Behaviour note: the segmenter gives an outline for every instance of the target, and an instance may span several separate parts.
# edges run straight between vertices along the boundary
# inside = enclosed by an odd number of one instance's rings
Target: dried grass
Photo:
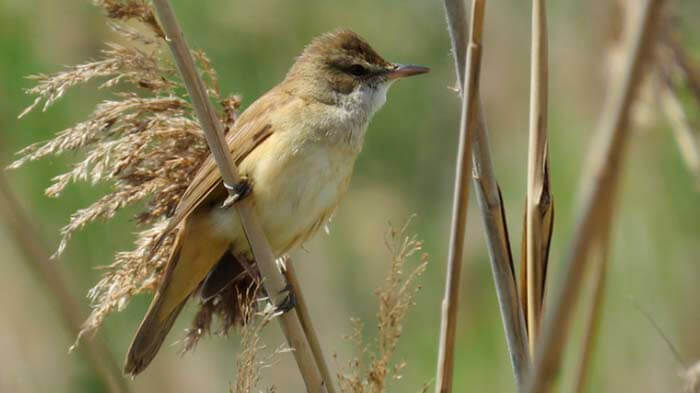
[[[266,348],[261,335],[263,330],[271,320],[277,316],[273,307],[267,307],[261,312],[256,312],[255,305],[245,300],[254,296],[261,289],[259,283],[250,287],[247,294],[238,294],[237,301],[241,304],[245,304],[242,308],[242,317],[249,321],[240,329],[241,349],[236,357],[236,382],[228,389],[232,393],[252,393],[260,383],[262,370],[275,364],[274,357],[279,354],[289,352],[290,349],[283,347],[276,348],[272,353],[264,354]],[[274,386],[266,388],[266,392],[272,393],[277,390]]]
[[[72,169],[53,178],[53,184],[46,189],[46,195],[57,198],[67,186],[75,182],[107,183],[112,189],[90,205],[75,212],[61,231],[62,238],[54,258],[63,254],[73,233],[92,221],[110,219],[124,207],[138,203],[144,208],[135,218],[142,230],[137,234],[134,249],[116,253],[113,263],[105,267],[103,277],[89,293],[93,308],[78,337],[97,329],[110,312],[123,309],[133,295],[154,289],[159,279],[173,243],[173,234],[166,235],[161,243],[156,242],[167,226],[167,221],[177,205],[190,180],[208,153],[207,145],[174,66],[167,59],[167,46],[150,4],[141,0],[96,0],[95,4],[103,9],[112,21],[109,26],[125,40],[126,44],[108,43],[100,59],[68,68],[56,74],[31,76],[37,84],[26,92],[37,97],[19,116],[23,117],[43,103],[44,111],[73,87],[96,79],[101,82],[98,88],[112,90],[114,98],[99,103],[88,119],[60,132],[51,140],[31,145],[18,152],[19,158],[8,167],[17,168],[28,162],[67,152],[79,152],[82,159],[74,164]],[[206,78],[209,95],[218,102],[222,122],[230,129],[240,102],[237,97],[220,98],[216,74],[204,52],[195,52],[199,70]],[[140,29],[123,24],[128,20],[141,22]],[[195,321],[195,326],[201,327],[201,321]]]
[[[410,307],[414,305],[415,296],[421,287],[418,280],[425,271],[428,261],[428,255],[420,252],[423,244],[413,236],[407,236],[406,231],[410,220],[401,229],[391,228],[385,236],[385,243],[391,255],[391,265],[383,284],[376,292],[379,303],[379,309],[377,313],[377,336],[374,349],[362,341],[363,323],[357,319],[352,319],[353,331],[347,338],[353,342],[361,352],[361,356],[348,361],[342,372],[337,374],[341,393],[384,393],[389,382],[401,379],[401,372],[406,362],[392,360],[403,329],[403,321]],[[406,274],[407,263],[417,257],[419,264]],[[421,391],[427,391],[427,384]]]

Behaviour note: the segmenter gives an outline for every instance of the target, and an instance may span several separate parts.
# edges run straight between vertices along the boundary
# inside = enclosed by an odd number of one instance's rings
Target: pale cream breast
[[[274,132],[251,152],[240,164],[240,172],[252,180],[253,190],[250,196],[272,248],[278,254],[284,253],[308,240],[330,217],[348,188],[355,161],[362,148],[368,123],[374,112],[385,102],[386,88],[360,88],[340,100],[335,106],[312,101],[301,107],[297,106],[270,116]],[[234,210],[216,209],[211,216],[217,232],[223,237],[231,241],[236,252],[248,251],[248,246]]]
[[[253,185],[253,192],[249,197],[253,201],[256,211],[273,250],[278,254],[284,253],[306,241],[328,220],[348,188],[357,154],[345,148],[330,145],[322,141],[309,138],[299,138],[300,132],[279,132],[272,135],[241,162],[240,171],[251,178]],[[216,230],[223,237],[230,239],[236,252],[243,252],[248,250],[235,210],[216,209],[211,216]]]

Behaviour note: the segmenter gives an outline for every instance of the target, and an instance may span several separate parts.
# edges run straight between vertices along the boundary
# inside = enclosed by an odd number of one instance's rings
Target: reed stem
[[[455,342],[459,297],[459,288],[464,246],[464,236],[467,219],[469,181],[471,169],[472,139],[471,134],[476,124],[478,103],[478,91],[481,55],[481,40],[483,25],[485,0],[474,0],[472,4],[472,13],[470,43],[467,50],[464,74],[468,77],[464,80],[460,132],[454,192],[451,233],[447,266],[445,294],[442,304],[441,328],[436,382],[436,393],[451,393],[454,368],[454,358]]]
[[[524,383],[530,366],[530,357],[527,346],[527,334],[524,317],[518,296],[511,247],[508,232],[505,209],[502,200],[500,188],[496,179],[490,153],[487,128],[480,103],[478,101],[477,124],[473,131],[473,143],[472,148],[473,168],[472,173],[475,192],[485,230],[490,263],[508,348],[516,382],[519,390]],[[467,48],[468,24],[463,0],[445,0],[445,8],[451,40],[460,95],[464,96],[462,89],[464,82],[464,74]]]
[[[533,0],[532,8],[531,64],[528,175],[526,206],[523,257],[525,261],[523,268],[525,278],[521,283],[525,289],[521,292],[527,323],[530,353],[534,355],[539,332],[542,315],[548,255],[553,227],[553,201],[550,191],[547,120],[548,112],[548,53],[546,8],[543,0]]]
[[[630,108],[641,78],[643,61],[648,52],[654,37],[659,13],[663,0],[646,0],[641,7],[641,16],[628,43],[623,76],[611,90],[607,96],[599,126],[600,154],[601,160],[595,163],[591,172],[592,180],[584,183],[590,185],[582,190],[582,207],[576,222],[574,236],[564,266],[563,279],[543,327],[541,341],[537,348],[534,371],[525,391],[529,393],[546,393],[550,391],[553,380],[559,368],[564,344],[569,333],[569,323],[580,292],[581,278],[585,269],[591,247],[596,238],[596,231],[604,220],[605,212],[604,203],[606,195],[619,176],[624,150],[628,137],[628,124]]]

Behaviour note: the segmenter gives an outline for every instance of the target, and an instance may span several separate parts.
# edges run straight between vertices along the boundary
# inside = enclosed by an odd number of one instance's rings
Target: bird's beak
[[[390,68],[387,72],[387,78],[390,80],[416,75],[427,73],[430,71],[430,68],[422,66],[416,65],[411,65],[395,64],[393,68]]]

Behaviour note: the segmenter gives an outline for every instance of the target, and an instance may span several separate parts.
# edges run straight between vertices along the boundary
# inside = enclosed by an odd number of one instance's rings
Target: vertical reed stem
[[[530,357],[527,345],[527,336],[524,317],[518,296],[511,249],[506,220],[506,215],[490,154],[487,129],[481,107],[478,101],[477,125],[474,129],[472,150],[473,158],[473,181],[486,237],[490,263],[511,362],[518,390],[522,388],[530,366]],[[456,73],[461,96],[464,96],[463,86],[467,47],[468,22],[463,0],[446,0],[444,4],[451,41]]]
[[[525,391],[529,393],[546,393],[550,391],[553,379],[559,368],[563,347],[569,332],[569,323],[579,292],[581,280],[591,246],[596,237],[596,231],[604,217],[604,199],[619,175],[625,146],[627,141],[629,110],[641,78],[643,61],[652,43],[660,8],[664,0],[646,0],[641,8],[641,16],[629,41],[623,76],[608,94],[601,117],[599,130],[602,161],[596,163],[592,172],[593,180],[587,183],[591,186],[583,190],[583,204],[575,228],[574,236],[564,268],[564,278],[548,315],[536,353],[534,373]]]
[[[296,301],[295,309],[297,312],[303,330],[309,342],[314,358],[320,369],[321,375],[326,384],[327,393],[335,393],[335,387],[333,381],[332,375],[329,369],[316,331],[313,325],[308,307],[301,289],[302,287],[295,270],[294,265],[291,259],[287,258],[283,272],[290,286],[293,288]]]
[[[610,231],[612,222],[611,211],[609,211],[606,219],[607,223],[601,227],[596,248],[597,250],[595,269],[593,273],[593,292],[590,307],[586,316],[586,324],[581,355],[575,377],[574,393],[583,393],[588,378],[590,374],[590,366],[597,339],[601,324],[603,299],[604,300],[609,258]]]
[[[524,270],[526,279],[522,283],[524,290],[521,295],[525,304],[530,353],[534,355],[542,314],[548,254],[553,226],[553,203],[549,188],[547,115],[548,111],[548,55],[546,7],[543,0],[532,0],[531,64],[528,175],[526,206],[525,242],[526,248],[523,253],[525,260]]]
[[[463,88],[464,92],[460,126],[460,134],[453,203],[452,221],[447,270],[445,296],[442,305],[441,331],[439,345],[436,392],[441,393],[448,393],[452,391],[452,385],[454,366],[454,355],[460,279],[464,246],[464,234],[467,218],[468,198],[471,167],[471,146],[472,142],[471,133],[476,124],[478,101],[478,90],[481,53],[481,38],[483,27],[484,10],[485,2],[481,0],[474,0],[472,4],[472,13],[470,42],[467,52],[465,75],[468,75]]]

